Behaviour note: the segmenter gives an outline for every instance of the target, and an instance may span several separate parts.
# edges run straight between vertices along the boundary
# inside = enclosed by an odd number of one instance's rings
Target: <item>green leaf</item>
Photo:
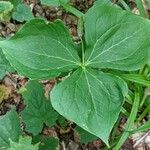
[[[62,117],[64,116],[59,115],[57,120],[58,124],[61,128],[66,128],[68,126],[69,122],[69,121],[65,119],[67,118]]]
[[[138,74],[120,74],[121,77],[132,82],[134,82],[143,86],[145,86],[150,87],[150,81],[146,79],[146,77],[142,75]]]
[[[18,5],[23,3],[23,0],[4,0],[3,1],[9,2],[14,6],[14,10],[17,6]]]
[[[55,138],[51,137],[40,136],[38,135],[34,137],[33,138],[32,143],[36,143],[40,142],[39,149],[40,150],[56,150],[59,144],[59,140]]]
[[[18,21],[21,22],[28,21],[34,18],[33,14],[32,13],[31,8],[27,5],[23,4],[19,4],[19,6],[18,4],[15,11],[14,11],[12,15],[13,19]]]
[[[0,1],[0,13],[9,12],[13,9],[13,6],[10,2]]]
[[[0,46],[13,67],[20,73],[24,75],[33,79],[39,79],[58,76],[59,72],[65,72],[69,71],[74,68],[77,68],[79,63],[80,63],[80,59],[75,49],[72,41],[68,31],[64,25],[62,21],[58,20],[53,23],[49,23],[44,21],[45,20],[38,19],[34,19],[29,22],[25,24],[21,30],[13,37],[9,39],[4,41],[0,41]]]
[[[94,6],[95,5],[101,5],[108,4],[112,4],[111,0],[95,0]]]
[[[13,8],[13,5],[9,2],[4,1],[0,1],[0,22],[4,21],[8,21],[11,17],[11,12]]]
[[[44,122],[47,126],[51,126],[50,127],[54,125],[57,118],[57,112],[53,109],[51,105],[50,100],[47,100],[44,94],[44,90],[42,85],[36,81],[31,81],[27,84],[26,89],[27,90],[23,93],[23,97],[25,101],[26,107],[22,113],[22,116],[24,121],[26,125],[26,130],[31,133],[35,135],[36,135],[42,131]]]
[[[51,96],[52,105],[58,112],[69,120],[74,122],[82,128],[100,138],[108,145],[108,141],[109,135],[117,119],[120,112],[123,101],[125,95],[127,95],[128,89],[124,81],[118,77],[107,73],[103,73],[96,70],[91,69],[87,69],[83,70],[79,68],[76,72],[67,79],[53,88]]]
[[[79,127],[76,127],[75,130],[79,135],[80,137],[80,142],[85,144],[89,144],[88,143],[93,141],[94,140],[98,139],[99,138],[90,133]]]
[[[61,2],[64,3],[66,3],[70,0],[40,0],[41,2],[41,4],[49,6],[60,6]]]
[[[23,0],[6,0],[10,2],[15,6],[13,7],[15,7],[20,4],[21,4]]]
[[[20,124],[19,119],[17,112],[13,109],[10,111],[5,115],[0,117],[0,149],[4,149],[9,147],[10,142],[9,139],[10,139],[17,142],[19,140],[19,136],[21,132]]]
[[[33,145],[31,145],[32,139],[31,137],[21,137],[20,136],[19,141],[18,143],[14,142],[11,140],[10,143],[10,148],[7,149],[9,150],[38,150],[39,148],[39,144]]]
[[[149,29],[150,24],[149,20],[144,19],[129,12],[128,11],[124,11],[119,8],[108,5],[95,5],[86,13],[85,18],[85,37],[87,48],[85,54],[85,65],[96,68],[108,68],[121,70],[128,71],[132,71],[137,70],[140,68],[146,63],[148,54],[148,50],[150,46],[150,27]]]
[[[2,52],[1,48],[0,51],[0,80],[4,77],[7,72],[11,72],[15,70],[10,66],[10,65],[8,61],[6,59],[3,53]]]

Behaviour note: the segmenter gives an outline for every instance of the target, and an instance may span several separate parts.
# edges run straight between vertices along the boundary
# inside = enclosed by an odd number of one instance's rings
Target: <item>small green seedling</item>
[[[9,2],[4,1],[0,1],[0,22],[5,21],[6,21],[10,20],[11,16],[10,18],[11,15],[11,11],[13,10],[13,5]]]
[[[24,4],[23,4],[21,0],[15,1],[10,0],[8,1],[0,1],[0,22],[8,21],[12,18],[17,21],[20,22],[28,21],[34,18],[34,17],[32,13],[31,9],[28,5]]]

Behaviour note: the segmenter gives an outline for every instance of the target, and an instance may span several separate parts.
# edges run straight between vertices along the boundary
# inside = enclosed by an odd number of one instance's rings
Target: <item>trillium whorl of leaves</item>
[[[4,41],[0,41],[0,45],[6,57],[14,68],[21,74],[33,79],[48,79],[52,77],[57,77],[62,72],[67,72],[74,71],[68,78],[54,87],[51,93],[51,99],[52,105],[61,115],[74,122],[84,129],[100,138],[109,146],[109,135],[120,113],[124,98],[128,92],[127,84],[119,77],[109,73],[102,72],[100,69],[112,69],[124,71],[134,71],[139,69],[147,62],[148,50],[150,46],[149,35],[150,37],[150,22],[129,12],[123,11],[119,8],[107,5],[97,5],[91,7],[84,17],[85,43],[85,52],[81,59],[78,55],[77,51],[68,31],[68,30],[64,25],[62,21],[58,20],[53,23],[49,23],[39,19],[35,19],[25,24],[21,30],[13,37]]]

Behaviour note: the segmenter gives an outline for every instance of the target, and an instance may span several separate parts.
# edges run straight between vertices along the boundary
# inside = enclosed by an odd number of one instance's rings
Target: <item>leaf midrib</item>
[[[115,43],[117,44],[113,45],[107,49],[102,51],[100,54],[90,60],[88,60],[92,57],[92,53],[93,54],[95,49],[94,49],[98,41],[102,39],[100,38],[104,35],[106,35],[108,31],[109,33],[110,29],[109,30],[108,29],[106,33],[105,31],[105,34],[102,35],[97,41],[94,45],[93,49],[87,61],[86,60],[86,65],[91,65],[89,64],[94,63],[92,61],[99,57],[103,54],[107,52],[113,48],[113,47],[118,45],[127,40],[131,38],[136,34],[142,30],[144,29],[142,28],[140,28],[140,29],[133,33],[131,36],[127,37],[121,41],[118,42],[120,43]],[[136,52],[135,50],[132,54],[135,52]],[[141,48],[141,45],[140,46]]]

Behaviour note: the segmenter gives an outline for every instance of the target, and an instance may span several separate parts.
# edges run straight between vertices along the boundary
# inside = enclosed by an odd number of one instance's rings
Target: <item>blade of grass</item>
[[[67,11],[75,15],[76,17],[80,18],[84,16],[84,14],[80,11],[70,5],[66,3],[61,2],[61,6]]]
[[[143,125],[132,131],[131,130],[131,134],[133,134],[139,132],[144,132],[149,130],[150,128],[150,120],[148,121]]]
[[[124,107],[123,108],[122,106],[121,111],[125,116],[129,117],[129,115],[130,115]]]
[[[142,114],[141,114],[137,120],[139,122],[145,117],[148,112],[150,112],[150,103],[144,110]]]
[[[128,6],[124,0],[120,0],[118,1],[126,10],[131,11],[129,6]]]
[[[142,108],[145,102],[148,95],[146,92],[145,92],[140,104],[140,108]]]
[[[146,79],[143,75],[137,74],[123,74],[120,76],[126,80],[139,84],[147,87],[150,87],[150,81],[146,80]]]
[[[147,0],[148,7],[150,8],[150,0]]]
[[[140,96],[138,92],[135,92],[135,96],[134,101],[131,112],[126,125],[125,130],[122,135],[117,144],[113,149],[114,150],[119,150],[128,137],[129,137],[130,133],[131,132],[127,132],[130,131],[132,128],[137,115],[139,105],[140,101]]]
[[[140,16],[145,17],[143,18],[148,18],[148,16],[144,8],[142,0],[135,0],[137,5],[138,11],[139,9]]]

